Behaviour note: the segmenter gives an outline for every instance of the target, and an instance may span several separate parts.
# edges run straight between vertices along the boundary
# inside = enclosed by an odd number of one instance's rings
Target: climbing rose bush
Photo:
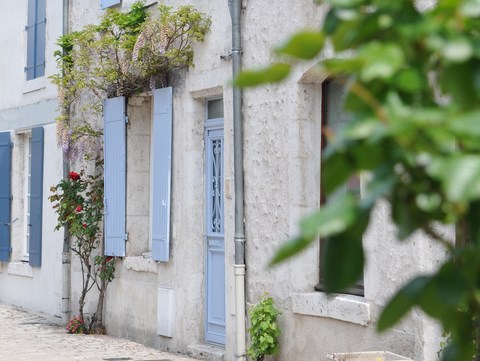
[[[71,250],[79,257],[83,275],[82,280],[82,288],[79,300],[79,315],[77,319],[85,320],[84,315],[84,307],[87,294],[95,285],[100,293],[98,304],[100,304],[108,283],[114,279],[115,263],[111,257],[98,256],[94,257],[93,252],[100,244],[102,237],[103,199],[103,181],[101,167],[102,162],[98,160],[95,175],[86,174],[84,168],[78,173],[73,171],[69,172],[68,177],[50,188],[52,195],[48,198],[53,204],[53,208],[58,216],[55,231],[67,226],[72,240]],[[97,322],[101,322],[101,313],[97,306],[97,312],[88,317],[88,325],[84,326],[82,332],[89,333],[91,329]]]

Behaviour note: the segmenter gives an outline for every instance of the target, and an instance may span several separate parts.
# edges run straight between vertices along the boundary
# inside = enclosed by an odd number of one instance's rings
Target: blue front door
[[[224,164],[223,149],[224,145],[223,132],[223,120],[219,119],[212,121],[207,121],[206,136],[206,257],[206,342],[225,346],[225,262],[224,239],[224,219],[223,186],[224,173],[223,168]]]

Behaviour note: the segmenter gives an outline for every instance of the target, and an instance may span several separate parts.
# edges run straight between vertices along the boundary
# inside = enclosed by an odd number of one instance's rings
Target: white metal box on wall
[[[174,307],[175,304],[174,289],[159,287],[157,293],[157,334],[161,336],[173,337],[173,328],[175,308]]]

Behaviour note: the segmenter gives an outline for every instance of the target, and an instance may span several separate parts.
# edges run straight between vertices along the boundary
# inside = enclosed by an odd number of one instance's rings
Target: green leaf
[[[323,206],[319,211],[304,219],[300,225],[300,230],[301,234],[297,237],[290,239],[279,248],[270,262],[270,265],[275,265],[299,253],[311,244],[318,236],[325,237],[345,231],[355,220],[356,215],[355,206],[355,199],[349,192],[338,197],[333,201]]]
[[[355,223],[343,232],[332,236],[327,239],[321,262],[324,278],[326,292],[341,292],[358,281],[362,274],[364,265],[364,254],[362,242],[362,236],[369,222],[370,209],[361,211],[357,210],[355,217]]]
[[[474,50],[472,44],[464,36],[459,38],[450,40],[446,42],[442,48],[442,55],[446,60],[457,63],[460,63],[465,61],[472,57]]]
[[[338,196],[326,204],[322,206],[320,210],[312,215],[304,219],[300,224],[300,228],[303,235],[308,238],[313,238],[318,236],[322,237],[326,237],[343,232],[351,225],[354,223],[356,216],[356,201],[354,196],[350,193],[345,193]]]
[[[405,240],[410,236],[418,229],[419,229],[424,219],[420,217],[416,207],[416,202],[415,198],[412,198],[412,194],[401,189],[397,185],[397,189],[393,196],[391,203],[392,207],[392,218],[397,226],[397,235],[400,240]]]
[[[409,92],[415,92],[419,91],[427,86],[427,80],[422,76],[418,70],[419,69],[411,68],[409,69],[401,70],[394,79],[394,84],[400,89]]]
[[[440,75],[440,82],[443,92],[447,95],[451,95],[453,101],[457,103],[458,105],[467,109],[474,107],[477,103],[477,98],[476,96],[477,92],[474,83],[477,73],[478,64],[471,61],[464,63],[455,63],[448,66],[445,69]]]
[[[327,195],[331,193],[341,185],[347,180],[348,180],[353,172],[353,168],[351,164],[345,155],[337,152],[334,152],[324,159],[322,163],[321,170],[322,168],[321,177],[321,185],[322,189]]]
[[[480,198],[480,158],[478,155],[462,154],[455,154],[447,158],[436,158],[427,169],[428,173],[440,181],[448,199],[453,202],[466,202]]]
[[[320,62],[319,65],[324,69],[331,75],[341,75],[355,72],[361,67],[362,63],[359,59],[355,58],[348,59],[328,59]]]
[[[324,45],[325,37],[323,33],[318,31],[304,31],[296,34],[285,43],[284,45],[277,49],[277,52],[295,57],[301,59],[308,60],[314,58],[322,49]]]
[[[325,0],[333,6],[337,6],[341,8],[344,7],[354,7],[363,3],[365,1],[363,0]]]
[[[416,305],[421,294],[430,280],[430,277],[426,276],[420,276],[411,281],[399,291],[397,293],[388,303],[382,312],[378,321],[377,328],[379,331],[383,331],[395,325],[412,307]]]
[[[365,118],[358,121],[351,122],[346,125],[345,130],[345,137],[350,140],[370,139],[369,138],[384,132],[385,128],[376,118]]]
[[[361,234],[356,235],[357,239],[352,239],[344,234],[333,236],[327,240],[322,263],[324,264],[325,286],[325,290],[330,293],[343,291],[357,281],[358,281],[362,274],[364,265],[364,254],[361,239]]]
[[[396,181],[395,177],[388,166],[383,166],[375,170],[371,176],[372,179],[367,183],[364,194],[362,194],[361,203],[362,208],[370,208],[374,206],[375,202],[379,199],[385,197],[392,190],[395,185]]]
[[[480,136],[480,110],[476,110],[471,112],[466,113],[456,116],[452,116],[450,120],[446,125],[448,129],[452,131],[456,134],[460,136],[473,136],[477,137]]]
[[[435,307],[437,310],[437,317],[441,319],[442,318],[447,317],[448,311],[455,311],[465,300],[467,285],[461,271],[455,263],[454,261],[449,261],[443,265],[437,273],[433,277],[426,290],[420,299],[420,305],[428,314],[435,314],[434,309]],[[427,292],[428,289],[431,293]]]
[[[305,238],[301,236],[290,239],[281,246],[281,247],[277,249],[274,256],[270,262],[269,266],[272,266],[282,262],[287,259],[299,253],[310,245],[314,238]]]
[[[242,72],[235,78],[233,82],[234,86],[243,87],[250,87],[257,86],[262,84],[278,82],[284,79],[289,75],[291,68],[290,64],[282,63],[277,63],[265,68],[257,70],[247,70]]]
[[[337,15],[337,11],[335,8],[331,8],[328,12],[324,22],[323,29],[327,35],[331,35],[334,32],[341,21]]]
[[[384,79],[392,77],[405,63],[405,56],[402,50],[398,45],[391,43],[381,43],[377,41],[367,43],[360,51],[359,57],[363,60],[364,64],[363,68],[361,71],[361,76],[362,80],[368,82],[374,79]]]

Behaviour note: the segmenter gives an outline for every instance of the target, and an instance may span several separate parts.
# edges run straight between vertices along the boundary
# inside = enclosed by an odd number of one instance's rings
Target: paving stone
[[[66,332],[59,319],[44,314],[31,312],[15,306],[0,303],[0,360],[19,361],[156,361],[199,361],[182,355],[163,352],[132,341],[105,335],[73,335]]]

